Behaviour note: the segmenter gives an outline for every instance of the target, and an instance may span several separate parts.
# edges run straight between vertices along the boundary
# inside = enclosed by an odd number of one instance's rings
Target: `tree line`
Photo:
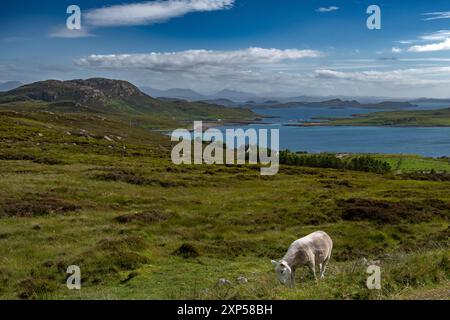
[[[329,168],[378,173],[386,173],[391,171],[391,166],[386,162],[378,160],[368,155],[353,156],[347,159],[342,159],[335,156],[337,155],[330,153],[311,154],[303,153],[296,153],[288,150],[280,151],[279,158],[280,164],[324,168]]]

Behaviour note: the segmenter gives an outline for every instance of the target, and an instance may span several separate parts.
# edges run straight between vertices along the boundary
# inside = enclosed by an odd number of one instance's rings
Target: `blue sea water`
[[[351,108],[344,108],[340,109],[326,108],[299,107],[297,108],[275,109],[255,109],[254,111],[259,114],[271,116],[277,118],[265,118],[264,122],[269,124],[253,124],[245,126],[229,127],[219,127],[222,131],[226,129],[241,128],[245,129],[252,128],[258,129],[263,128],[280,130],[280,150],[287,149],[294,151],[321,152],[358,153],[415,154],[432,157],[450,156],[450,127],[372,127],[368,126],[360,127],[345,126],[333,127],[303,127],[285,126],[285,124],[301,121],[314,121],[313,117],[346,117],[356,114],[362,114],[374,112],[374,110]],[[440,104],[424,104],[415,109],[439,109],[449,106]]]

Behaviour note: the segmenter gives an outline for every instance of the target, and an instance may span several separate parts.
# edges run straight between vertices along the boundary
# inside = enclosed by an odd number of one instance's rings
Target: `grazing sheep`
[[[301,266],[308,265],[312,271],[316,280],[316,265],[319,266],[320,277],[323,278],[327,264],[331,256],[333,244],[332,240],[324,231],[317,231],[293,242],[285,255],[280,261],[276,261],[272,260],[272,263],[275,267],[275,271],[281,283],[292,287],[295,286],[295,270]]]

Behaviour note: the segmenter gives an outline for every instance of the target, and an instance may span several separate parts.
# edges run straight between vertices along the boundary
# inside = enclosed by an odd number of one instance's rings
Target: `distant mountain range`
[[[235,106],[248,100],[257,97],[254,95],[249,93],[226,89],[223,90],[211,95],[204,95],[190,89],[184,89],[176,88],[165,90],[160,90],[149,87],[141,87],[140,89],[147,94],[153,97],[160,98],[167,98],[184,100],[191,101],[209,101],[222,100],[222,102],[228,104],[231,102],[233,106]]]
[[[303,95],[288,97],[281,97],[275,94],[268,94],[264,96],[259,96],[255,94],[235,90],[225,89],[214,94],[208,95],[201,94],[191,89],[179,89],[160,90],[149,87],[142,87],[141,90],[153,97],[171,99],[191,101],[202,101],[229,107],[238,107],[247,106],[258,107],[277,106],[283,104],[288,107],[289,105],[307,103],[320,103],[332,101],[356,102],[363,105],[372,105],[375,109],[377,105],[390,102],[390,105],[397,104],[394,108],[398,108],[399,104],[408,102],[412,104],[421,103],[450,103],[450,99],[441,99],[421,98],[417,99],[384,97],[366,96],[360,96],[356,97],[352,96],[337,95],[331,96],[309,96]]]
[[[23,83],[19,81],[10,81],[6,82],[0,82],[0,92],[8,91],[19,87],[23,85]]]
[[[167,90],[160,90],[149,87],[139,87],[143,92],[153,97],[158,98],[167,98],[184,100],[191,101],[197,101],[206,99],[206,96],[189,89],[181,89],[175,88]]]

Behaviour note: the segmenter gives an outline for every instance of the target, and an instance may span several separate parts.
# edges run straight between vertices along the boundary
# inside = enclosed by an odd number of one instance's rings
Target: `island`
[[[411,127],[450,127],[450,108],[443,108],[445,109],[427,110],[418,110],[396,111],[375,112],[363,115],[355,115],[349,118],[331,118],[319,117],[313,119],[318,121],[289,124],[286,126],[388,126]]]
[[[275,108],[286,108],[309,107],[326,107],[334,109],[339,108],[356,108],[367,109],[390,110],[399,110],[415,108],[418,106],[415,104],[410,102],[388,101],[381,102],[377,103],[361,103],[355,100],[330,99],[332,100],[321,101],[319,102],[304,102],[300,101],[296,102],[289,102],[283,103],[276,101],[266,101],[262,103],[247,102],[245,106],[246,107],[254,109]]]

